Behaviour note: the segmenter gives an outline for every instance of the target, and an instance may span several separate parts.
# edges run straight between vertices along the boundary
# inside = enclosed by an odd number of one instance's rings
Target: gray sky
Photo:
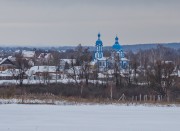
[[[114,44],[114,39],[117,34],[122,45],[130,44],[147,43],[176,42],[180,42],[180,0],[0,0],[0,45],[3,46],[7,45],[36,46],[56,46],[77,45],[80,43],[84,45],[94,45],[95,42],[99,31],[102,35],[102,39],[105,46]]]

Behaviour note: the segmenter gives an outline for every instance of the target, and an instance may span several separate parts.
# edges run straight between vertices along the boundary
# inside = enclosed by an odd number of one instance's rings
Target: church
[[[108,67],[108,58],[104,57],[103,54],[103,43],[100,38],[101,36],[99,32],[98,37],[98,39],[95,44],[96,48],[94,59],[94,62],[97,64],[99,71],[103,71],[107,69]]]
[[[117,36],[115,38],[115,42],[112,46],[111,55],[110,57],[104,57],[103,54],[103,43],[101,39],[101,35],[99,32],[98,37],[98,38],[95,44],[96,48],[95,49],[94,60],[93,60],[96,64],[98,67],[99,71],[104,71],[110,68],[114,68],[111,66],[113,66],[115,62],[117,62],[119,66],[120,69],[127,69],[128,65],[128,61],[130,61],[126,58],[125,57],[124,52],[122,46],[120,45],[118,40],[119,40]]]

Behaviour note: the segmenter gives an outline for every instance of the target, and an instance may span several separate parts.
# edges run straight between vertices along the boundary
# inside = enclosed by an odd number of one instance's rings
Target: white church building
[[[98,67],[99,71],[104,71],[109,68],[110,68],[110,65],[113,65],[114,61],[115,63],[116,58],[119,58],[119,66],[121,69],[125,69],[129,66],[128,65],[129,60],[126,58],[125,57],[123,49],[119,43],[118,41],[118,37],[116,35],[115,42],[112,47],[111,56],[109,58],[105,57],[104,58],[103,51],[103,43],[100,37],[101,37],[100,32],[98,35],[98,39],[95,44],[96,48],[94,56],[94,60],[93,61]]]
[[[98,39],[95,44],[96,48],[94,59],[94,61],[97,65],[99,70],[101,71],[105,70],[108,66],[108,60],[107,62],[108,58],[104,57],[103,54],[103,43],[100,38],[101,36],[99,32],[98,36]]]

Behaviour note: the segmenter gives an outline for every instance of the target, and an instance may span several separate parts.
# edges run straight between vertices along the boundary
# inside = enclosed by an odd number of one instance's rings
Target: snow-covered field
[[[150,106],[152,107],[144,106],[134,106],[112,105],[31,105],[9,104],[0,104],[0,131],[180,131],[180,107],[160,107]]]

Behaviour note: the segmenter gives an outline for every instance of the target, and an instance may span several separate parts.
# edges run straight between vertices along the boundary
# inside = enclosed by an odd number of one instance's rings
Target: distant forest
[[[124,51],[131,51],[136,52],[140,50],[145,50],[153,48],[155,48],[159,45],[163,45],[161,46],[174,49],[180,49],[180,43],[153,43],[151,44],[139,44],[125,45],[121,45]],[[44,47],[26,47],[16,46],[10,47],[0,46],[0,50],[5,50],[3,51],[11,49],[16,50],[14,49],[29,50],[69,50],[74,49],[77,47],[75,46],[60,46],[52,47],[54,46]],[[84,44],[81,45],[84,47],[88,47],[89,49],[89,51],[94,51],[95,47],[95,45],[89,46],[84,46]],[[104,46],[103,50],[111,50],[112,46]]]

